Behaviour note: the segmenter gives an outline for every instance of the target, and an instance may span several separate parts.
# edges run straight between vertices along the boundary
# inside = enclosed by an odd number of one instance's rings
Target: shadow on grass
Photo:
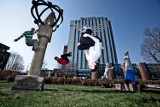
[[[79,91],[87,93],[138,93],[138,91],[127,91],[113,90],[76,90]],[[160,90],[144,90],[140,92],[146,93],[159,94],[160,94]]]
[[[44,92],[52,92],[50,91],[54,92],[59,90],[58,89],[48,88],[44,88],[42,91],[38,90],[11,90],[11,88],[5,88],[7,87],[4,88],[0,88],[0,93],[16,93],[21,92],[25,92],[29,91],[27,92],[31,91]]]
[[[78,91],[76,92],[80,91],[78,92],[91,93],[100,93],[98,94],[103,93],[137,93],[140,91],[123,91],[111,89],[102,90],[98,90],[92,89],[94,90],[89,90],[83,89],[85,90],[81,89],[77,89],[79,90],[73,89],[62,89],[65,91]],[[142,91],[139,92],[147,93],[160,94],[160,90],[144,90]]]
[[[44,88],[43,91],[58,91],[58,89],[48,88]]]
[[[144,90],[141,92],[149,93],[160,94],[160,90],[159,89],[157,90]]]
[[[78,91],[86,93],[94,93],[92,94],[96,93],[98,94],[105,93],[137,93],[135,92],[130,91],[126,91],[112,90],[77,90],[73,89],[75,90],[67,89],[62,89],[65,91],[77,91],[78,93]]]
[[[142,98],[138,101],[145,103],[156,102],[154,103],[160,102],[160,99],[159,98],[155,98],[152,97],[148,98]]]

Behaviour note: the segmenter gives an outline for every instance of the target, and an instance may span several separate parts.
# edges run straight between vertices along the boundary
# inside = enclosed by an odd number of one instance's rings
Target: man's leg
[[[33,48],[35,51],[39,49],[39,45],[38,40],[34,39],[33,40]]]
[[[38,40],[35,39],[31,40],[33,39],[29,39],[27,40],[26,41],[27,46],[33,46],[32,50],[34,51],[38,50],[38,43],[39,45]]]
[[[67,61],[69,62],[68,56],[71,56],[71,53],[69,53],[61,55],[61,59],[62,58]]]
[[[62,58],[70,57],[72,54],[72,52],[69,52],[69,53],[61,55]]]
[[[88,45],[90,47],[95,45],[95,43],[91,38],[87,37],[85,37],[81,36],[80,41],[80,43],[84,45]]]
[[[90,46],[89,45],[81,44],[79,46],[78,44],[78,49],[81,50],[86,50],[90,48]]]
[[[29,46],[33,46],[33,42],[32,39],[26,39],[26,45]]]
[[[70,52],[66,54],[68,55],[66,56],[70,57],[72,54],[72,52]]]

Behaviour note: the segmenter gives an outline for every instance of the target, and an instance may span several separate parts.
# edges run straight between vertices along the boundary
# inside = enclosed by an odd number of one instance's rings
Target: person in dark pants
[[[94,46],[89,47],[89,49],[83,50],[85,54],[86,60],[87,60],[89,69],[93,72],[97,71],[98,68],[97,63],[96,63],[99,58],[100,58],[101,54],[101,50],[102,50],[101,46],[101,42],[100,42],[98,38],[97,40],[97,38],[93,36],[88,34],[84,34],[84,37],[89,37],[95,42]]]
[[[84,31],[82,31],[81,35],[80,40],[77,45],[78,49],[81,50],[86,50],[90,48],[90,47],[95,45],[95,41],[94,41],[89,37],[84,37],[85,34],[87,34],[91,35],[93,32],[91,28],[86,28],[86,30]],[[101,39],[97,36],[93,36],[98,39],[99,39],[100,43],[101,41]]]
[[[69,53],[61,55],[61,58],[60,58],[56,56],[55,59],[59,64],[65,65],[69,63],[69,61],[68,56],[69,58],[72,54],[72,52],[69,52]]]
[[[81,32],[81,36],[80,40],[77,45],[77,48],[85,53],[86,61],[87,59],[89,69],[93,72],[97,71],[98,67],[97,63],[95,62],[100,58],[101,54],[101,49],[103,49],[102,44],[102,43],[101,39],[97,36],[93,36],[92,33],[93,32],[91,28],[87,27],[85,27],[85,30],[84,27],[83,28],[84,30],[80,30]]]

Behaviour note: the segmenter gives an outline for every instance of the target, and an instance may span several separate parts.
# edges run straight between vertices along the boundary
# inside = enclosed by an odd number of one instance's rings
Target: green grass
[[[8,82],[4,81],[0,81],[0,90],[1,88],[0,95],[0,107],[160,107],[160,95],[158,94],[139,92],[127,92],[113,91],[115,90],[105,88],[92,86],[92,87],[87,86],[67,85],[61,85],[45,84],[45,91],[14,91],[16,92],[6,90],[7,92],[2,91],[2,89],[10,89],[13,83]]]

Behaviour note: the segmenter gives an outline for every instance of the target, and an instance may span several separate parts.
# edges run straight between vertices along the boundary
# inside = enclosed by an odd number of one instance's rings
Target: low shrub
[[[12,81],[10,82],[14,81],[16,75],[27,75],[24,73],[19,72],[15,71],[11,71],[3,70],[1,71],[0,72],[0,80],[3,80]]]
[[[105,84],[109,84],[103,80],[97,79],[93,80],[89,79],[76,78],[72,78],[60,77],[45,77],[45,83],[48,84],[68,84],[77,85],[92,86],[101,86]]]
[[[12,76],[8,76],[7,75],[6,80],[10,82],[14,82],[15,76],[16,75],[10,75]]]

